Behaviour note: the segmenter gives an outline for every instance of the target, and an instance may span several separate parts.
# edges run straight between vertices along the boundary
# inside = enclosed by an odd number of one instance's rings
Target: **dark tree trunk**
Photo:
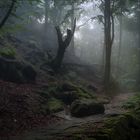
[[[57,52],[57,54],[55,58],[52,62],[52,65],[53,69],[57,71],[60,67],[61,67],[64,56],[65,52],[65,47],[63,46],[62,45],[60,50],[60,47]]]
[[[62,34],[59,26],[56,27],[57,34],[58,40],[58,47],[57,54],[53,61],[51,63],[51,67],[56,71],[58,71],[61,67],[65,52],[65,51],[69,45],[71,41],[75,31],[76,23],[76,18],[74,21],[74,25],[73,29],[69,30],[68,28],[67,31],[67,35],[65,39],[66,40],[63,40],[63,36]]]
[[[0,23],[0,29],[4,26],[12,11],[15,5],[16,1],[17,0],[12,0],[11,4],[5,16]]]
[[[112,42],[113,40],[111,38],[111,6],[110,2],[111,4],[110,0],[105,0],[105,11],[104,15],[105,19],[105,43],[106,49],[105,64],[105,78],[104,76],[105,80],[104,78],[105,85],[105,89],[108,91],[110,83],[110,79],[111,67],[111,52]]]
[[[121,14],[120,16],[120,21],[119,19],[120,24],[119,22],[120,26],[120,30],[119,33],[120,31],[119,36],[119,43],[118,56],[117,68],[118,66],[117,74],[118,72],[117,77],[119,77],[119,73],[118,73],[120,65],[121,54],[122,44],[122,32],[123,34],[122,29],[122,16]],[[121,13],[122,15],[122,10],[121,8]]]

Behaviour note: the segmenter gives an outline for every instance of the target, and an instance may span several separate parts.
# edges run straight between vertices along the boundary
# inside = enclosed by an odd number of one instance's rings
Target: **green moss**
[[[123,108],[128,109],[132,109],[139,108],[140,106],[140,94],[139,93],[134,96],[130,98],[129,99],[129,100],[125,102],[122,106]]]
[[[134,134],[135,136],[135,131],[137,131],[133,129],[137,128],[137,125],[140,124],[140,120],[139,123],[136,118],[132,115],[130,113],[126,113],[128,114],[121,115],[117,117],[110,118],[104,121],[104,126],[100,131],[104,134],[108,135],[108,137],[112,140],[126,140],[130,139]],[[99,135],[100,135],[100,133],[96,134]]]
[[[58,87],[56,86],[50,86],[47,90],[49,93],[53,95],[54,94],[57,92],[58,92]]]
[[[88,92],[81,88],[77,88],[76,91],[78,92],[76,92],[79,98],[81,99],[85,98],[88,99],[95,98],[95,96],[94,96]]]
[[[44,90],[41,90],[37,91],[37,93],[38,94],[42,97],[46,99],[51,98],[51,95],[48,91]]]
[[[64,133],[66,136],[67,137],[71,138],[68,140],[97,140],[91,136],[86,134],[86,132],[85,127],[78,126],[74,126],[72,127],[71,127],[65,130]]]
[[[70,140],[139,140],[140,124],[140,119],[135,117],[136,116],[138,115],[134,114],[137,112],[130,112],[132,113],[128,113],[114,117],[110,117],[105,120],[103,120],[99,123],[94,123],[92,122],[80,125],[81,126],[74,126],[70,128],[69,128],[65,131],[64,132],[64,137],[61,137],[61,139],[63,139],[67,138]]]
[[[16,54],[16,50],[14,48],[10,47],[7,47],[0,49],[0,56],[6,57],[9,58],[15,58]]]
[[[57,112],[63,110],[63,104],[60,100],[53,98],[49,99],[49,101],[47,103],[47,105],[50,111],[50,112],[54,113],[52,112]]]

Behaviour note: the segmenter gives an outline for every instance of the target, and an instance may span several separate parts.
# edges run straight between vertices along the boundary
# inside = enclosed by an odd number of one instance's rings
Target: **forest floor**
[[[18,136],[11,137],[10,140],[50,140],[48,139],[52,140],[52,139],[54,140],[55,135],[56,136],[64,133],[64,131],[70,128],[75,128],[80,126],[84,124],[90,123],[94,124],[92,123],[100,122],[109,116],[116,116],[124,113],[128,111],[123,108],[122,107],[123,103],[125,102],[131,97],[135,95],[135,93],[124,93],[117,95],[112,98],[110,102],[110,103],[105,105],[105,113],[100,115],[95,115],[87,117],[81,118],[77,118],[65,115],[64,111],[55,114],[53,115],[61,119],[60,120],[56,122],[46,126],[36,128],[30,131],[26,131]]]

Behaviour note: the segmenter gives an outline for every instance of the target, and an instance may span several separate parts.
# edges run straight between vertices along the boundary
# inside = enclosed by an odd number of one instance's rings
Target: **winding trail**
[[[58,122],[54,124],[49,125],[51,126],[45,127],[37,128],[28,132],[27,131],[22,134],[22,135],[10,138],[10,140],[48,140],[50,139],[55,135],[64,133],[62,132],[67,129],[72,127],[76,127],[83,124],[93,122],[91,123],[98,122],[99,122],[104,119],[108,116],[115,116],[123,113],[128,110],[125,110],[121,107],[123,103],[129,99],[131,97],[135,95],[135,93],[122,93],[124,94],[120,94],[111,99],[110,103],[105,105],[105,110],[106,110],[104,114],[99,115],[95,115],[87,117],[82,118],[78,118],[67,116],[65,115],[63,111],[58,113],[54,114],[55,115],[63,119],[61,120],[63,121]]]

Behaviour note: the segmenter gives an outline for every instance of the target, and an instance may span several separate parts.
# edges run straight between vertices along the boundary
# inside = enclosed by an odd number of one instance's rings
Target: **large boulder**
[[[11,59],[7,59],[2,57],[0,57],[0,79],[8,81],[20,83],[29,82],[35,82],[36,76],[36,72],[31,65],[29,65],[19,61]]]
[[[103,114],[105,110],[104,105],[101,103],[97,102],[93,100],[86,99],[84,100],[77,100],[72,103],[71,108],[71,115],[77,117],[83,117],[91,115],[99,114]]]
[[[76,91],[66,91],[64,92],[58,93],[54,95],[56,98],[60,100],[67,105],[71,105],[71,103],[75,100],[79,98]]]
[[[94,96],[83,88],[75,85],[71,83],[67,82],[66,82],[62,84],[55,89],[55,90],[56,91],[51,94],[56,98],[60,100],[66,104],[71,105],[72,102],[78,99],[93,99],[96,97]]]

